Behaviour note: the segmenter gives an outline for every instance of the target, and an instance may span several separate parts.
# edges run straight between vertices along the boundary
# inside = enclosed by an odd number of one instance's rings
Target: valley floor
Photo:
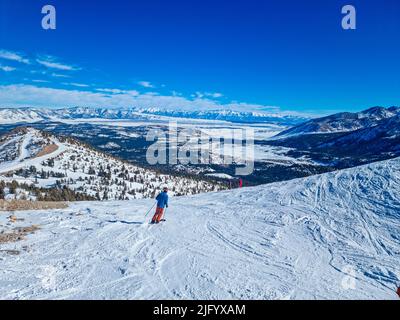
[[[156,226],[150,225],[144,215],[153,204],[152,200],[137,200],[125,202],[88,202],[71,204],[69,209],[17,212],[16,216],[25,220],[9,225],[6,213],[0,213],[0,231],[20,226],[39,225],[40,229],[25,240],[0,245],[0,299],[397,299],[395,291],[400,281],[400,158],[348,170],[252,188],[171,199],[170,209],[166,213],[166,222]],[[3,250],[18,250],[20,255],[10,255]]]

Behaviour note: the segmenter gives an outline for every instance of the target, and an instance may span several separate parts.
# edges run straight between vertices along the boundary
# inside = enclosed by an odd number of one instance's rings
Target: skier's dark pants
[[[163,215],[164,209],[159,207],[157,207],[155,214],[152,219],[152,222],[155,223],[159,223],[161,220]]]

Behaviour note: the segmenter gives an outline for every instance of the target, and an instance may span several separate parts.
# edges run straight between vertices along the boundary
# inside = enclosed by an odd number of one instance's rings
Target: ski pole
[[[156,202],[149,210],[145,215],[145,217],[152,211],[156,204]]]
[[[168,207],[166,207],[163,215],[163,220],[165,220],[165,218]]]

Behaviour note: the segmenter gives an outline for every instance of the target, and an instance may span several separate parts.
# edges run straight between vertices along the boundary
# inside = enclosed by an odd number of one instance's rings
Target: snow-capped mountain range
[[[156,119],[159,117],[214,120],[245,123],[264,123],[279,124],[287,126],[293,126],[309,119],[304,116],[287,114],[256,112],[241,112],[229,110],[189,111],[184,111],[170,110],[158,108],[133,108],[125,109],[77,107],[72,108],[56,109],[14,108],[0,108],[0,124],[29,123],[44,121],[57,121],[62,120],[85,119],[125,120]]]
[[[321,147],[335,147],[350,148],[354,150],[359,150],[364,147],[375,152],[400,152],[400,111],[397,115],[377,121],[374,126],[368,126],[336,138],[321,145]]]
[[[0,138],[0,180],[10,182],[14,181],[42,188],[55,188],[59,189],[66,188],[98,200],[125,200],[154,197],[155,193],[165,185],[170,187],[172,194],[179,195],[193,194],[224,189],[223,185],[216,182],[206,181],[199,179],[162,174],[127,163],[94,149],[76,140],[68,138],[59,138],[32,128],[19,128]],[[22,191],[7,196],[16,198],[20,196],[34,200],[40,196],[36,193],[27,193]]]
[[[277,138],[284,138],[296,135],[312,134],[319,133],[326,133],[349,132],[373,127],[380,124],[385,120],[400,115],[400,107],[392,107],[388,108],[380,107],[374,107],[364,111],[355,113],[345,112],[332,115],[325,117],[313,119],[277,134]]]
[[[284,147],[291,147],[296,148],[299,153],[312,154],[312,158],[317,161],[324,161],[330,163],[334,163],[342,168],[396,157],[400,156],[400,107],[385,108],[378,107],[357,113],[342,113],[318,119],[315,119],[285,131],[272,138],[271,143]]]

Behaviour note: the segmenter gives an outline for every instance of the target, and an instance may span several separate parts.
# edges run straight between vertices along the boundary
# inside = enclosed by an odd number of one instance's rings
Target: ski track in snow
[[[33,165],[37,165],[51,158],[55,158],[66,150],[65,144],[60,143],[56,138],[52,139],[52,143],[54,143],[58,148],[54,151],[45,155],[39,157],[35,157],[31,158],[32,156],[29,151],[28,147],[33,138],[34,133],[28,132],[24,137],[19,147],[19,155],[15,160],[7,162],[0,163],[0,175],[8,172],[17,170],[22,168],[26,168]],[[10,144],[10,142],[16,142],[16,140],[14,139],[0,147],[0,149]]]
[[[170,209],[166,212],[167,222],[157,225],[148,225],[152,213],[144,219],[144,214],[153,203],[150,199],[125,202],[75,203],[65,210],[18,212],[17,217],[26,219],[16,226],[39,224],[41,229],[23,241],[2,245],[0,250],[28,248],[16,257],[0,251],[0,299],[396,299],[395,290],[400,281],[400,158],[365,166],[297,180],[238,190],[171,199]],[[354,278],[355,288],[350,289],[342,285],[346,280]],[[7,213],[1,213],[0,226],[7,226]]]

